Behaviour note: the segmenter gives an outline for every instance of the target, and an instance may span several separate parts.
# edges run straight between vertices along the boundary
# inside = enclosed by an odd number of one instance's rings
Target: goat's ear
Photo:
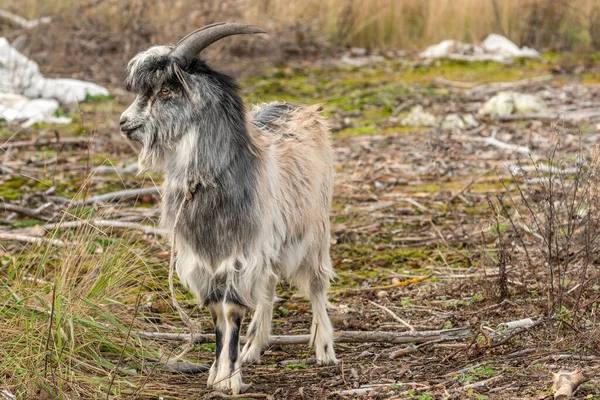
[[[171,51],[170,55],[183,61],[187,64],[192,59],[196,57],[203,50],[211,44],[219,40],[229,36],[243,34],[253,34],[266,33],[264,30],[252,25],[221,22],[205,26],[189,34],[179,41],[177,45]]]

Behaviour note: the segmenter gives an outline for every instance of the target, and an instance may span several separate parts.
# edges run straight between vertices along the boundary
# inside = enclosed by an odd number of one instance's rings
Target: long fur
[[[130,138],[143,144],[138,163],[145,169],[164,170],[163,209],[161,223],[177,235],[176,266],[180,279],[212,313],[217,336],[222,338],[208,384],[240,391],[241,375],[229,370],[239,364],[236,348],[240,322],[245,309],[256,309],[249,330],[250,342],[241,354],[246,361],[256,361],[268,338],[275,285],[278,279],[290,279],[313,303],[313,330],[318,358],[325,363],[337,362],[333,351],[332,329],[325,310],[325,297],[333,272],[329,256],[330,227],[329,217],[333,180],[332,154],[328,127],[317,106],[303,107],[285,103],[270,103],[246,113],[237,85],[233,79],[212,69],[199,58],[187,64],[169,56],[170,47],[160,45],[137,55],[129,63],[126,80],[127,89],[137,94],[136,100],[123,114],[121,121],[122,131]],[[172,226],[178,208],[188,192],[193,193],[176,228]],[[232,364],[223,367],[223,356]]]

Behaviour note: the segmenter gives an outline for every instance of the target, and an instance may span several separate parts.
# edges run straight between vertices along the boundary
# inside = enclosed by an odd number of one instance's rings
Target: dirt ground
[[[388,60],[360,67],[333,67],[327,63],[282,67],[242,81],[247,103],[281,99],[306,103],[322,102],[332,123],[335,154],[336,184],[332,216],[332,257],[339,278],[332,284],[330,316],[336,331],[405,332],[466,328],[470,337],[462,340],[432,340],[416,344],[362,343],[338,343],[336,349],[340,363],[331,367],[314,366],[312,351],[305,345],[270,346],[260,365],[243,366],[244,382],[252,384],[244,398],[301,399],[375,398],[456,399],[551,399],[552,372],[580,367],[591,378],[578,389],[574,398],[600,398],[597,301],[600,288],[593,277],[598,268],[594,260],[580,300],[575,282],[567,286],[557,312],[548,312],[548,269],[535,232],[520,237],[527,224],[514,226],[501,207],[504,203],[515,214],[526,201],[542,205],[548,189],[537,170],[528,176],[514,166],[553,165],[562,167],[588,165],[590,150],[596,142],[600,91],[596,75],[554,75],[545,80],[521,81],[528,78],[550,75],[551,62],[524,62],[509,66],[454,63],[427,65],[399,60]],[[132,99],[120,87],[113,87],[114,99],[93,99],[65,112],[75,118],[73,125],[36,127],[0,126],[5,142],[33,141],[5,152],[0,194],[7,203],[34,209],[49,199],[52,204],[43,214],[53,219],[63,207],[46,192],[52,185],[56,196],[70,198],[83,191],[89,196],[127,188],[152,187],[161,177],[97,172],[91,180],[84,179],[93,166],[113,164],[119,168],[135,163],[135,150],[118,133],[118,117]],[[133,388],[121,387],[121,398],[222,398],[205,387],[207,373],[177,374],[155,367],[144,367],[132,378]],[[553,112],[560,113],[564,118],[524,118],[502,121],[476,116],[483,102],[504,88],[539,95]],[[294,290],[283,282],[278,288],[272,334],[284,335],[308,334],[311,317],[309,302],[294,296]],[[475,115],[479,125],[465,128],[405,127],[400,122],[413,105],[419,105],[439,116],[454,113]],[[93,205],[106,218],[135,220],[149,225],[157,222],[159,198],[151,194],[131,203]],[[147,293],[139,319],[152,320],[155,331],[167,332],[188,331],[165,303],[168,294]],[[34,235],[40,221],[3,211],[3,231]],[[166,269],[167,241],[146,234],[146,258]],[[187,360],[202,364],[211,362],[212,344],[198,344]],[[57,137],[93,137],[93,144],[46,144]],[[511,331],[502,324],[531,317],[531,323]],[[211,332],[207,314],[194,310],[193,317],[202,321],[204,332]],[[520,82],[516,89],[493,84],[497,82]],[[4,252],[10,252],[22,245],[5,242]],[[178,351],[179,344],[160,342],[160,346]],[[527,248],[530,264],[520,262]]]

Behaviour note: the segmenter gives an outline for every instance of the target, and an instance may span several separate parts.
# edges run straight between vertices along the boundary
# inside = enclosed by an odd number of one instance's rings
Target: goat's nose
[[[120,118],[120,122],[119,120],[120,126],[122,126],[126,124],[128,120],[126,116],[124,115],[123,114]]]

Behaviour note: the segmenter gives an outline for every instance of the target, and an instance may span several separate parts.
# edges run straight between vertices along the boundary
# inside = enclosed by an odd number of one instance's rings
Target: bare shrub
[[[589,298],[591,286],[598,281],[598,252],[600,248],[600,239],[598,198],[599,176],[598,151],[588,163],[580,153],[573,161],[556,156],[561,144],[557,137],[555,145],[543,163],[524,158],[512,171],[516,190],[506,190],[506,200],[497,199],[508,223],[504,227],[512,237],[510,254],[513,264],[524,275],[524,281],[529,282],[527,289],[545,293],[547,302],[546,313],[575,326],[581,323],[595,300]],[[498,230],[498,242],[502,243],[503,237],[508,235]],[[497,257],[500,267],[504,261],[500,253]]]

